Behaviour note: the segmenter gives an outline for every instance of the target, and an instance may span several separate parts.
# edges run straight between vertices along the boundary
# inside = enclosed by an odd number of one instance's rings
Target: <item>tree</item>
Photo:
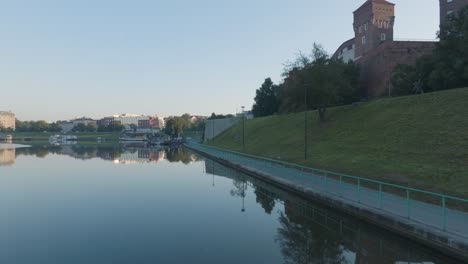
[[[96,124],[92,123],[88,123],[86,126],[86,131],[89,132],[95,132],[97,131],[97,127]]]
[[[87,130],[87,128],[85,124],[83,123],[79,123],[77,124],[72,128],[72,132],[86,132]]]
[[[136,131],[138,127],[138,126],[134,124],[131,124],[129,125],[131,129],[135,132],[136,132]]]
[[[53,124],[52,122],[49,126],[49,131],[52,132],[61,132],[62,130],[62,128],[59,123],[55,122]]]
[[[412,90],[412,86],[416,79],[417,73],[415,67],[408,65],[404,64],[400,64],[395,67],[393,74],[392,72],[391,81],[392,88],[391,91],[391,96],[399,96],[411,94]]]
[[[168,120],[164,129],[164,132],[168,135],[169,135],[173,137],[180,137],[184,130],[185,129],[189,127],[190,122],[182,117],[173,117]]]
[[[315,44],[311,56],[307,57],[301,53],[295,61],[295,62],[286,66],[284,75],[283,89],[284,95],[281,96],[281,112],[287,112],[302,111],[312,109],[317,109],[319,116],[319,120],[322,122],[326,121],[326,111],[328,107],[339,105],[348,104],[359,100],[359,81],[358,83],[359,69],[354,63],[346,63],[338,59],[331,59],[320,45]]]
[[[278,112],[280,104],[280,100],[279,96],[280,90],[280,86],[276,85],[272,82],[271,78],[267,78],[262,85],[256,92],[255,103],[252,108],[252,111],[255,117],[269,116]]]
[[[125,130],[125,126],[120,123],[121,122],[112,122],[108,125],[104,126],[99,126],[97,130],[99,132],[120,132],[124,130]]]
[[[436,47],[431,55],[421,57],[416,62],[415,66],[404,65],[396,67],[392,75],[391,82],[393,87],[392,91],[392,95],[404,95],[442,90],[465,87],[468,85],[468,8],[467,6],[456,14],[451,15],[446,23],[442,25],[439,34],[440,42],[436,43]]]

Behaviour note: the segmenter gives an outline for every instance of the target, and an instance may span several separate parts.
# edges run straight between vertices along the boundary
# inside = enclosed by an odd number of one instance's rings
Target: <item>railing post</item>
[[[325,185],[325,191],[328,191],[328,180],[327,177],[328,179],[327,174],[325,171],[324,175]]]
[[[379,183],[379,209],[383,208],[382,207],[382,183]]]
[[[407,203],[407,217],[408,219],[412,218],[409,216],[411,216],[410,207],[411,206],[410,203],[410,190],[408,189],[406,189]]]
[[[360,192],[361,188],[361,180],[362,179],[358,178],[358,187],[357,185],[358,191],[358,201],[360,204],[361,200],[361,190]]]
[[[446,201],[446,197],[444,196],[442,196],[442,226],[443,231],[446,231],[447,218]]]
[[[344,176],[340,175],[340,184],[339,182],[340,186],[340,196],[342,196],[343,190],[342,192],[342,187],[343,177]]]

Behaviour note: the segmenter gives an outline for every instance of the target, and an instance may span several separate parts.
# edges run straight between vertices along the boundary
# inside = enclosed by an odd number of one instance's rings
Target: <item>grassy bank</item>
[[[11,133],[13,136],[13,141],[16,143],[23,143],[31,141],[36,142],[41,142],[48,141],[51,136],[58,134],[59,133],[50,133],[22,132]],[[114,142],[118,142],[119,137],[119,133],[71,133],[68,135],[76,135],[78,138],[78,142],[90,143],[91,142],[96,142],[99,137],[108,141]]]
[[[245,121],[245,151],[251,154],[283,160],[329,170],[395,183],[406,186],[446,193],[467,198],[468,194],[468,89],[458,89],[422,95],[385,99],[370,102],[355,106],[346,106],[329,109],[328,114],[329,121],[324,124],[319,123],[316,111],[307,113],[308,119],[308,161],[304,160],[304,113],[274,116]],[[242,152],[242,122],[222,134],[209,144]]]

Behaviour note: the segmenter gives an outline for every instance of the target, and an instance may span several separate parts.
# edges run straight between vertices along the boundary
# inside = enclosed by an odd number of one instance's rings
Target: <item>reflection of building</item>
[[[15,158],[16,152],[14,148],[10,148],[12,149],[0,149],[0,166],[10,166],[14,164],[15,162]]]
[[[440,22],[442,26],[447,20],[448,16],[455,13],[459,11],[468,4],[468,0],[439,0],[440,2]]]
[[[118,158],[114,160],[114,163],[119,164],[126,164],[149,163],[157,163],[165,159],[166,155],[164,150],[148,149],[140,149],[136,150],[132,150],[123,152]]]
[[[15,114],[11,112],[0,111],[0,128],[9,129],[15,130],[15,122],[16,122],[15,118]]]

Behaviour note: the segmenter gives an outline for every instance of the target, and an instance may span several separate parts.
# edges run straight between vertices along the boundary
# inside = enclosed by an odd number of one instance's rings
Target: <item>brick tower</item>
[[[395,18],[395,5],[385,0],[368,0],[354,12],[354,21],[355,43],[356,47],[355,54],[355,58],[358,59],[374,49],[383,42],[388,41],[393,41],[393,30]]]

